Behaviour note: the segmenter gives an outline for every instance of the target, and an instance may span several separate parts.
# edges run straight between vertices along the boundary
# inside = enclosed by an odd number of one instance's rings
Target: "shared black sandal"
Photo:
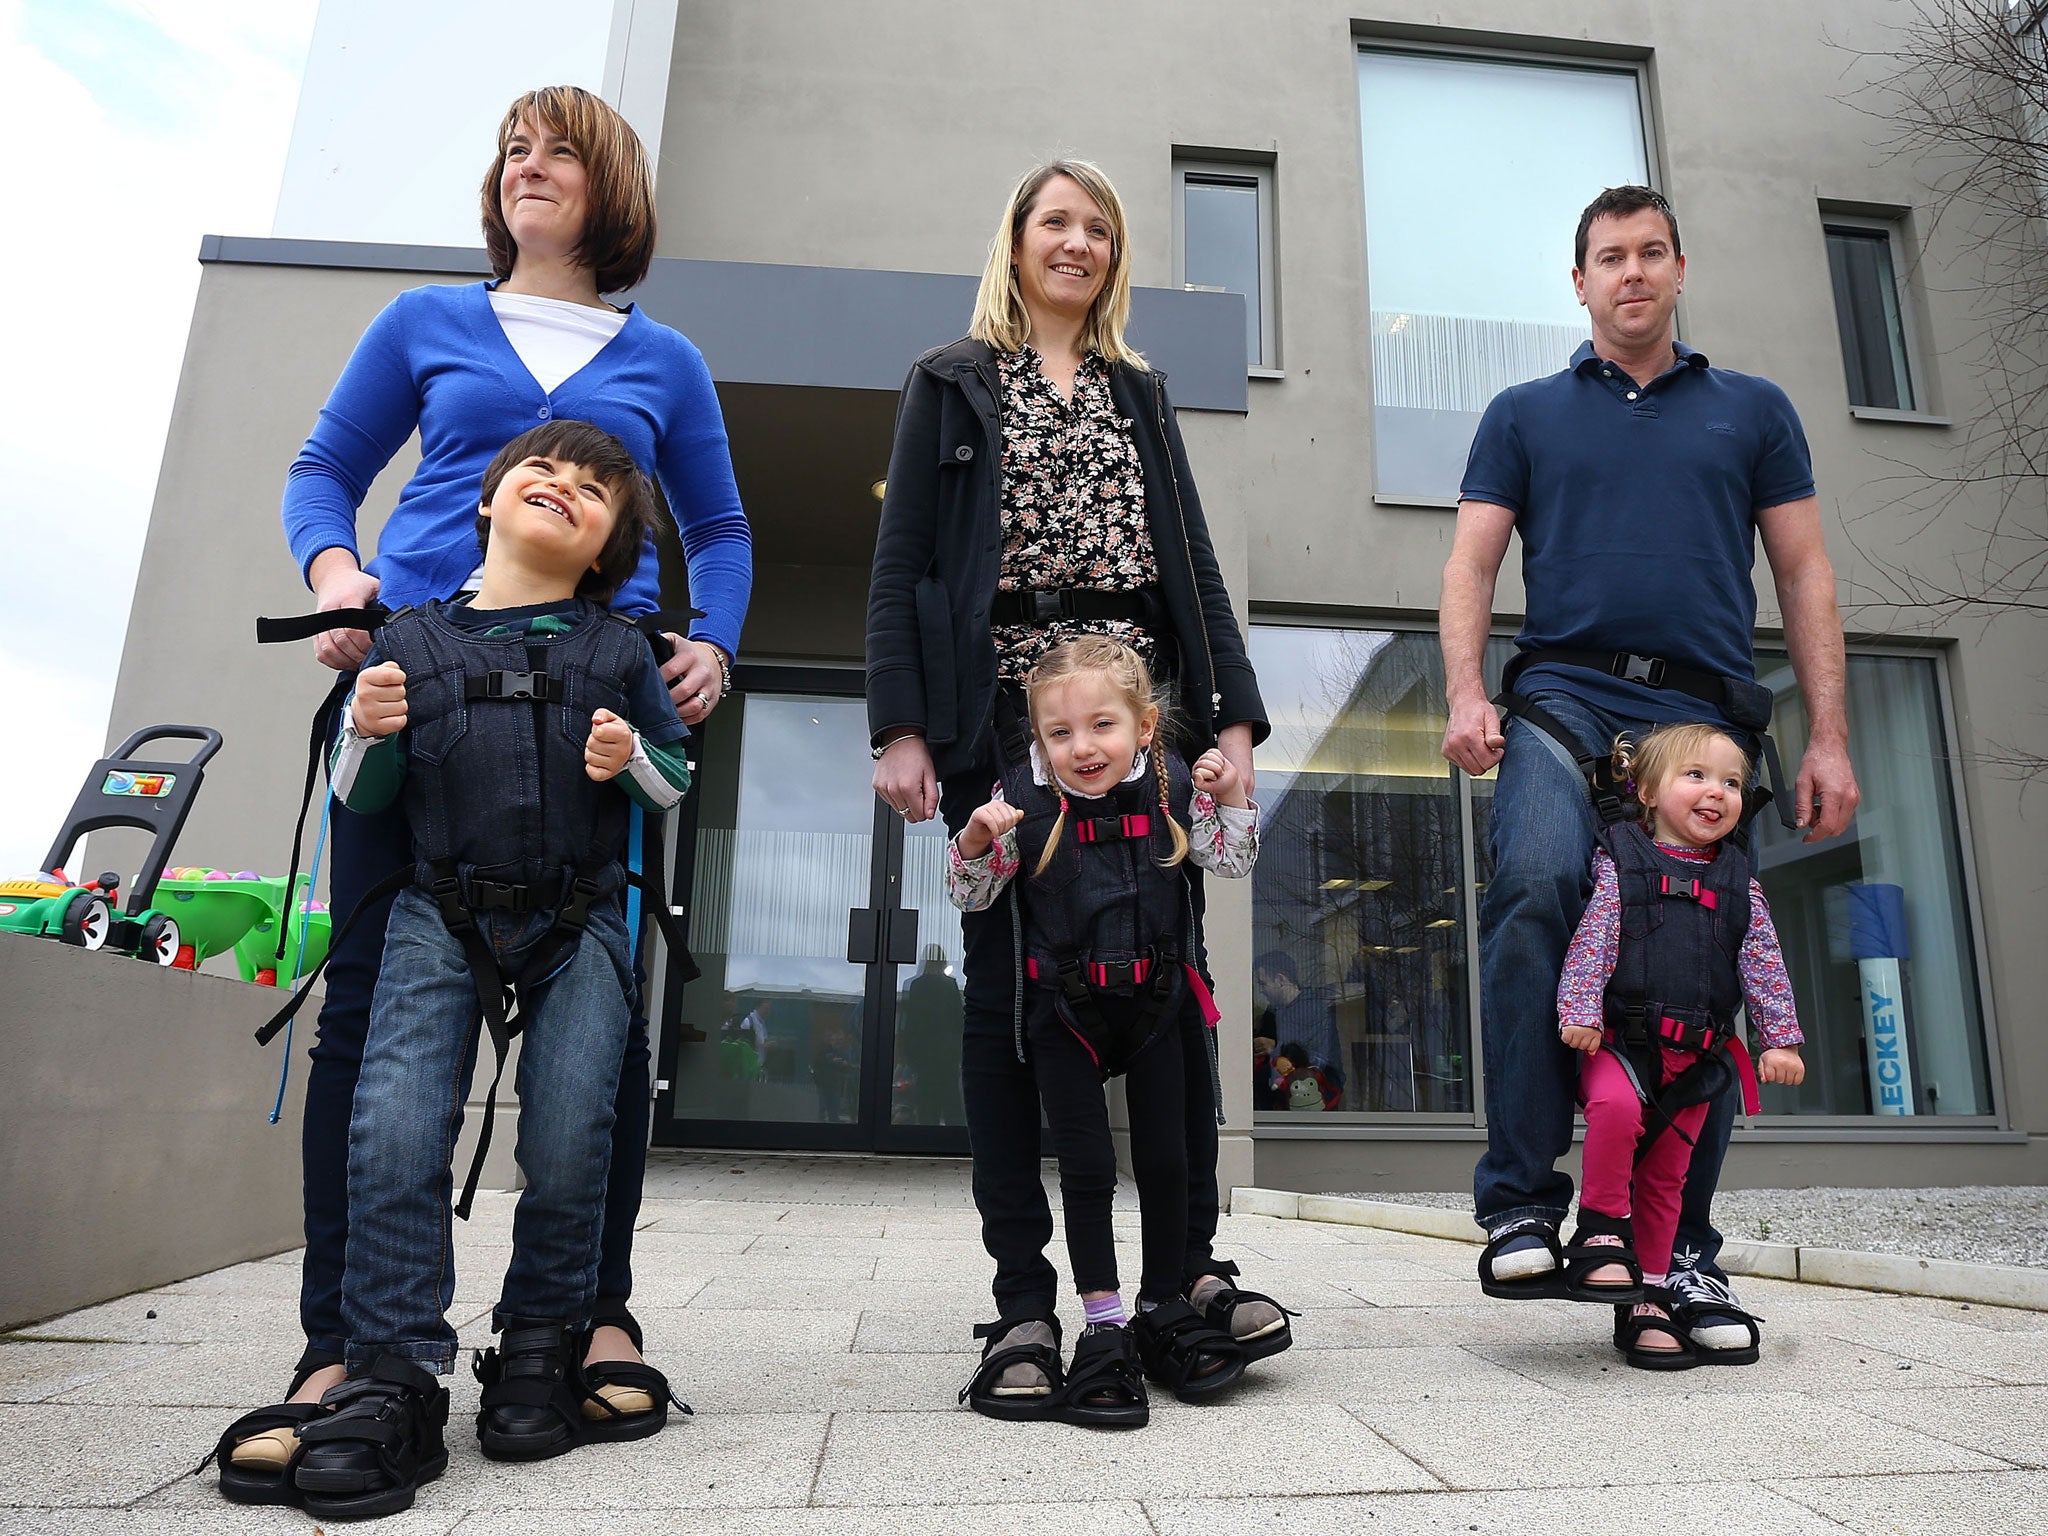
[[[1231,1283],[1238,1272],[1235,1264],[1218,1265],[1196,1280],[1213,1277],[1221,1281],[1221,1286],[1199,1310],[1205,1320],[1239,1345],[1247,1365],[1271,1357],[1291,1347],[1293,1337],[1289,1318],[1301,1316],[1266,1294],[1237,1287]],[[1277,1320],[1255,1333],[1239,1338],[1232,1329],[1232,1314],[1237,1306],[1248,1303],[1269,1305],[1279,1314]]]
[[[1614,1217],[1582,1208],[1571,1242],[1561,1250],[1563,1265],[1560,1277],[1564,1299],[1599,1304],[1632,1305],[1643,1298],[1642,1268],[1633,1248],[1632,1222],[1626,1217]],[[1592,1272],[1608,1265],[1621,1265],[1631,1276],[1625,1283],[1591,1282],[1587,1278]],[[1619,1237],[1621,1246],[1587,1243],[1588,1237]]]
[[[1247,1351],[1226,1332],[1208,1322],[1186,1299],[1178,1298],[1147,1310],[1141,1310],[1131,1328],[1146,1374],[1184,1402],[1199,1403],[1231,1388],[1243,1377]]]
[[[366,1373],[352,1377],[322,1397],[322,1414],[299,1429],[304,1447],[292,1474],[304,1510],[313,1519],[347,1519],[387,1515],[412,1507],[418,1486],[441,1476],[449,1463],[443,1430],[448,1418],[448,1393],[440,1379],[406,1358],[380,1355]]]
[[[650,1437],[664,1428],[671,1403],[683,1415],[694,1415],[690,1405],[676,1400],[665,1374],[643,1361],[604,1361],[580,1366],[584,1396],[580,1409],[584,1423],[584,1438],[593,1442],[622,1442]],[[621,1308],[593,1318],[590,1329],[574,1336],[579,1361],[587,1351],[592,1331],[601,1326],[615,1326],[627,1334],[636,1350],[644,1350],[643,1335],[635,1317]],[[621,1410],[604,1394],[605,1387],[646,1394],[653,1406],[635,1410]]]
[[[1640,1314],[1632,1307],[1617,1307],[1615,1342],[1630,1366],[1641,1369],[1666,1371],[1691,1369],[1701,1361],[1677,1316],[1679,1310],[1674,1293],[1664,1286],[1648,1286],[1643,1289],[1642,1302],[1660,1307],[1665,1315]],[[1662,1331],[1677,1340],[1677,1348],[1645,1347],[1640,1340],[1650,1331]]]
[[[1135,1336],[1130,1328],[1113,1324],[1097,1324],[1088,1326],[1078,1340],[1063,1392],[1056,1396],[1058,1418],[1076,1426],[1112,1428],[1142,1427],[1149,1422],[1149,1404]]]
[[[1065,1377],[1060,1352],[1061,1329],[1057,1317],[1006,1319],[974,1326],[973,1337],[987,1341],[976,1370],[957,1398],[984,1416],[1010,1421],[1033,1421],[1056,1417]],[[996,1385],[1004,1371],[1015,1364],[1036,1364],[1046,1376],[1048,1386],[1041,1390],[1005,1388]],[[1013,1329],[1030,1322],[1045,1323],[1053,1333],[1053,1344],[1006,1344],[1002,1342]]]
[[[575,1363],[577,1339],[561,1321],[509,1317],[503,1321],[500,1346],[475,1352],[471,1369],[483,1388],[475,1424],[484,1455],[495,1460],[520,1461],[550,1458],[574,1449],[586,1439],[585,1401]]]
[[[291,1479],[303,1446],[297,1439],[298,1428],[327,1411],[319,1402],[281,1402],[243,1414],[228,1427],[207,1460],[218,1464],[220,1494],[234,1503],[298,1507],[301,1499]],[[232,1455],[245,1441],[272,1431],[290,1431],[295,1445],[284,1464],[237,1463]],[[287,1391],[287,1398],[297,1393],[309,1378],[320,1370],[345,1363],[340,1355],[309,1348],[301,1355]]]
[[[1534,1217],[1512,1223],[1491,1236],[1478,1258],[1478,1272],[1483,1294],[1499,1299],[1560,1299],[1566,1296],[1564,1251],[1553,1223]],[[1495,1275],[1494,1262],[1508,1242],[1531,1236],[1538,1238],[1552,1255],[1552,1267],[1539,1273],[1520,1277],[1502,1278]]]
[[[1689,1267],[1675,1266],[1670,1275],[1670,1289],[1675,1301],[1673,1315],[1701,1365],[1752,1365],[1760,1359],[1760,1317],[1746,1310],[1736,1300],[1727,1284],[1714,1276]],[[1707,1346],[1691,1335],[1696,1328],[1739,1325],[1748,1331],[1745,1344],[1722,1347]]]

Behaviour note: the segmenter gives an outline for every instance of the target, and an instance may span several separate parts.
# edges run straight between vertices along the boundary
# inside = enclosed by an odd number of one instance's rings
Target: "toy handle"
[[[165,738],[191,739],[202,742],[203,746],[189,761],[190,766],[197,768],[208,762],[221,748],[224,740],[218,731],[206,726],[180,725],[171,724],[146,727],[134,732],[109,756],[115,759],[126,759],[135,756],[137,748],[145,742]]]

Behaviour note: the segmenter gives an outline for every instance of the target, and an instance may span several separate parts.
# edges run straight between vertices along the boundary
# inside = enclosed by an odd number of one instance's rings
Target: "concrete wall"
[[[13,935],[0,936],[0,1165],[0,1329],[293,1247],[301,1243],[299,1125],[306,1069],[297,1061],[282,1123],[267,1123],[277,1084],[281,1042],[260,1049],[251,1037],[278,1004],[275,991]]]

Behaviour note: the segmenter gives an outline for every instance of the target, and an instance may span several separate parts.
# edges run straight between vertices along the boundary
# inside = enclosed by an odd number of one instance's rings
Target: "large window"
[[[1631,68],[1581,67],[1367,48],[1359,59],[1374,406],[1375,491],[1384,499],[1434,502],[1456,497],[1474,429],[1488,401],[1504,387],[1562,369],[1589,333],[1569,277],[1575,224],[1585,205],[1607,186],[1649,181],[1638,72]]]
[[[1253,876],[1254,1058],[1250,1066],[1257,1123],[1333,1125],[1396,1114],[1471,1124],[1480,1098],[1475,914],[1490,871],[1486,838],[1493,779],[1463,780],[1438,755],[1446,715],[1440,657],[1433,632],[1255,623],[1249,644],[1274,730],[1259,754],[1262,854]],[[1781,936],[1808,1042],[1804,1086],[1764,1090],[1767,1117],[1989,1116],[1994,1110],[1960,826],[1937,661],[1924,655],[1852,654],[1847,665],[1853,755],[1865,801],[1845,837],[1807,846],[1766,813],[1756,825],[1759,877]],[[1796,773],[1808,726],[1784,653],[1758,654],[1759,677],[1778,693],[1774,732],[1787,774]],[[1488,647],[1487,680],[1495,686],[1511,645],[1497,638]]]
[[[1773,1114],[1989,1115],[1993,1110],[1955,799],[1935,662],[1926,657],[1854,655],[1847,668],[1852,757],[1864,800],[1846,836],[1811,846],[1786,831],[1769,812],[1760,823],[1759,876],[1785,949],[1807,1044],[1808,1077],[1800,1088],[1766,1088],[1765,1109]],[[1807,737],[1807,718],[1784,653],[1759,652],[1758,675],[1778,693],[1774,730],[1788,776],[1794,774]]]

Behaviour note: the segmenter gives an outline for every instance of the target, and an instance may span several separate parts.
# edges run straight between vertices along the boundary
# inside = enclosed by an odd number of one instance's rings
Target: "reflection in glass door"
[[[744,686],[713,719],[700,744],[695,826],[680,828],[677,890],[701,976],[664,1001],[655,1136],[663,1144],[964,1152],[959,1096],[960,925],[941,888],[944,834],[934,823],[909,837],[869,789],[866,709],[862,698],[824,691],[850,679],[827,670],[747,669]]]

